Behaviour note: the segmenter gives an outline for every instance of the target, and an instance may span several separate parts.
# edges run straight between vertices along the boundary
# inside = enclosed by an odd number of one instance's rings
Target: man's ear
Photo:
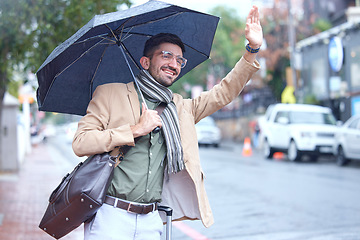
[[[150,59],[147,57],[143,56],[140,60],[140,63],[142,67],[146,70],[148,70],[150,65]]]

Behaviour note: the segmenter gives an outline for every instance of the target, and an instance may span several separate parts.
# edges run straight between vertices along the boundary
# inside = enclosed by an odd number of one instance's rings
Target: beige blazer
[[[178,94],[174,94],[173,100],[176,105],[179,118],[181,138],[186,169],[176,174],[171,174],[168,180],[164,180],[162,199],[162,205],[173,207],[173,220],[192,219],[201,219],[205,227],[211,226],[214,222],[212,213],[204,187],[204,174],[201,168],[195,125],[200,120],[225,106],[237,97],[254,72],[259,69],[258,61],[251,65],[243,57],[235,66],[233,70],[218,84],[209,91],[204,92],[198,97],[194,99],[184,99]],[[134,146],[134,139],[130,127],[138,122],[140,117],[140,105],[137,93],[132,82],[127,84],[112,83],[99,86],[95,91],[87,109],[87,113],[79,122],[72,146],[76,155],[83,156],[112,151],[116,146],[127,145]]]

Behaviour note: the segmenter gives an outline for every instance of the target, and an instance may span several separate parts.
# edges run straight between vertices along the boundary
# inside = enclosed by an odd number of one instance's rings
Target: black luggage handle
[[[165,212],[167,216],[172,216],[173,209],[167,206],[158,206],[158,211],[163,211]]]

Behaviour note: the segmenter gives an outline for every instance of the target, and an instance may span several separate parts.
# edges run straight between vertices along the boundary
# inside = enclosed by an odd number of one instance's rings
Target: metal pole
[[[125,60],[128,67],[134,80],[136,86],[138,90],[142,100],[146,107],[147,108],[148,108],[145,100],[141,90],[137,82],[137,80],[133,72],[132,68],[131,68],[125,53],[123,47],[121,43],[119,47],[120,48]]]
[[[167,223],[166,224],[166,240],[171,240],[172,236],[172,217],[173,209],[169,207],[165,206],[159,206],[158,209],[160,211],[164,211],[166,214]]]
[[[294,57],[295,45],[295,31],[293,17],[291,2],[291,0],[288,0],[288,28],[289,46],[290,60],[290,64],[292,75],[292,81],[294,89],[296,90],[296,71],[294,65],[294,61],[295,61]]]
[[[121,42],[120,46],[119,44],[119,48],[120,48],[125,60],[128,67],[134,80],[136,86],[141,97],[142,101],[147,109],[148,109],[148,107],[145,100],[141,90],[138,84],[137,80],[131,67],[125,53],[124,48],[124,47]],[[160,131],[160,127],[156,127],[152,132],[154,133],[158,133]]]

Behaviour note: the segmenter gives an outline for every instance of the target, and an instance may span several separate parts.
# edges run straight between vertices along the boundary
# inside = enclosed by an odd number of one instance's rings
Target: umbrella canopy
[[[208,59],[219,18],[214,16],[158,1],[150,1],[142,5],[122,11],[115,12],[102,15],[97,15],[73,35],[54,50],[41,66],[37,72],[39,87],[37,91],[37,97],[39,110],[81,115],[85,115],[88,104],[96,87],[103,84],[114,82],[127,83],[133,80],[133,76],[129,68],[130,67],[135,75],[140,71],[139,61],[143,54],[143,50],[146,40],[159,33],[172,33],[178,35],[182,40],[185,46],[184,57],[188,59],[188,63],[182,70],[179,78],[204,61]],[[126,52],[126,60],[123,53]]]

